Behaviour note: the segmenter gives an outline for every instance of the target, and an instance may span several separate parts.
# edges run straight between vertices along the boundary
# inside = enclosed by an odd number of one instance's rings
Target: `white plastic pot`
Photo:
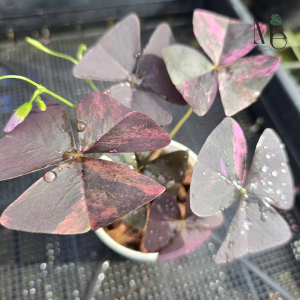
[[[103,228],[101,228],[95,232],[96,234],[104,244],[119,254],[129,259],[142,262],[155,262],[158,257],[159,252],[153,253],[144,253],[127,248],[123,246],[118,243],[105,232]],[[197,155],[191,150],[182,144],[172,140],[170,144],[164,148],[163,152],[168,153],[180,150],[189,151],[189,156],[188,163],[189,167],[193,167],[197,159]]]

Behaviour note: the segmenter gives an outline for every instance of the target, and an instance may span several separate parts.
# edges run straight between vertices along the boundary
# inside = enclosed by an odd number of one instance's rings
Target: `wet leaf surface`
[[[174,196],[177,196],[178,191],[181,183],[184,177],[185,172],[187,168],[188,156],[188,151],[177,151],[167,154],[165,154],[154,160],[145,165],[144,169],[142,171],[143,174],[153,179],[161,184],[166,187],[166,191],[170,193]]]

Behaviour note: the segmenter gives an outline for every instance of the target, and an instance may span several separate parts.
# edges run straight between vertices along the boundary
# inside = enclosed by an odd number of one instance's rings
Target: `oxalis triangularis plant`
[[[240,173],[246,149],[242,131],[233,119],[227,118],[212,134],[200,152],[193,177],[191,188],[191,207],[189,197],[189,187],[191,183],[192,169],[187,166],[188,152],[180,151],[159,156],[162,151],[129,153],[125,155],[117,153],[118,149],[111,147],[102,152],[109,152],[108,156],[119,163],[127,165],[165,186],[166,192],[160,195],[153,203],[142,206],[139,204],[117,215],[117,222],[107,221],[99,224],[92,229],[111,223],[105,230],[118,241],[128,247],[136,247],[143,252],[160,251],[159,259],[163,260],[176,258],[192,250],[204,242],[210,235],[210,229],[217,227],[223,222],[222,211],[241,193],[243,197],[239,209],[227,236],[215,259],[217,263],[233,260],[249,252],[254,252],[278,245],[289,240],[290,234],[287,225],[271,206],[287,209],[292,205],[292,178],[288,167],[280,170],[287,176],[281,183],[284,189],[278,187],[278,182],[267,180],[269,175],[275,177],[280,173],[275,170],[268,174],[269,168],[275,168],[276,159],[270,161],[271,167],[265,164],[260,168],[264,174],[255,178],[251,169],[248,181],[254,176],[256,181],[251,191],[247,184],[243,187],[245,179]],[[50,50],[35,40],[27,38],[28,42],[47,53],[70,60],[76,65],[73,74],[77,77],[86,79],[94,91],[98,91],[92,80],[120,82],[104,92],[128,107],[147,114],[162,125],[171,123],[171,115],[164,100],[179,104],[188,103],[191,107],[169,135],[173,137],[193,111],[200,116],[206,114],[215,99],[219,85],[221,98],[226,114],[231,116],[255,102],[277,68],[279,61],[277,57],[261,55],[243,58],[255,45],[252,40],[256,26],[247,24],[202,10],[195,10],[193,19],[194,33],[201,47],[214,63],[208,61],[203,54],[189,47],[176,44],[170,28],[167,24],[161,24],[155,30],[143,52],[140,48],[140,31],[138,17],[133,14],[125,18],[108,31],[93,48],[83,55],[87,48],[83,44],[78,47],[77,60],[67,55]],[[41,110],[45,110],[46,106],[38,95],[43,92],[51,94],[59,99],[59,96],[38,85],[37,90],[30,101],[19,108],[6,127],[6,131],[11,131],[31,109],[31,104],[35,98]],[[276,142],[281,150],[277,153],[275,148],[264,158],[269,159],[279,156],[282,168],[287,165],[286,155],[276,134],[269,130],[260,138],[267,143]],[[94,159],[81,157],[85,152],[80,151],[72,151],[68,158],[73,158],[83,176]],[[272,236],[269,229],[276,220],[281,224],[282,232],[276,237]],[[256,238],[255,228],[260,227],[259,216],[264,225],[260,236]],[[222,131],[228,137],[229,145],[225,145],[220,133]],[[86,123],[78,122],[78,130],[86,131]],[[215,146],[218,141],[225,154],[216,151]],[[260,157],[259,163],[254,159],[253,165],[259,167],[264,157]],[[44,179],[58,179],[51,172]],[[255,206],[254,202],[259,208],[259,212],[247,211]],[[220,135],[215,144],[210,142],[217,133]],[[206,184],[200,176],[205,175],[211,182]],[[218,196],[220,190],[225,190],[225,197]],[[266,26],[261,23],[261,31],[265,34]],[[260,189],[253,191],[261,184],[268,187]],[[278,194],[285,206],[278,204]],[[209,162],[209,155],[216,156]],[[134,210],[121,219],[129,210]],[[132,151],[142,151],[133,147]],[[66,100],[61,98],[65,103],[71,105]],[[95,204],[88,207],[100,207]],[[84,179],[84,187],[88,185]],[[267,245],[264,239],[270,241]],[[211,151],[205,152],[206,147]],[[216,203],[211,199],[218,199]],[[106,193],[106,197],[112,196]]]

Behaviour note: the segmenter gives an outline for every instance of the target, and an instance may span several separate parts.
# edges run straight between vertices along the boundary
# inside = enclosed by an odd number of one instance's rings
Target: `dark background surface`
[[[75,236],[60,236],[17,232],[0,227],[0,299],[62,299],[118,299],[122,300],[139,299],[292,299],[300,298],[299,270],[300,250],[298,208],[283,214],[294,232],[294,239],[287,245],[220,266],[214,264],[212,259],[218,248],[236,208],[235,205],[226,211],[227,222],[217,231],[211,239],[189,255],[171,262],[148,264],[132,262],[120,257],[103,245],[93,232]],[[72,63],[40,52],[23,41],[25,34],[50,42],[47,46],[54,50],[75,56],[79,43],[94,44],[112,21],[134,11],[141,17],[142,31],[142,44],[146,43],[155,26],[161,21],[168,21],[172,26],[177,41],[197,47],[191,25],[193,9],[199,7],[209,9],[233,17],[239,17],[247,21],[252,19],[239,1],[186,1],[174,0],[156,1],[152,0],[110,1],[49,1],[27,1],[8,0],[0,2],[0,75],[16,74],[28,77],[76,104],[85,95],[92,91],[87,83],[72,76]],[[279,70],[256,104],[235,116],[243,128],[249,142],[250,158],[259,136],[265,127],[273,127],[280,135],[287,147],[297,186],[299,181],[300,150],[299,125],[299,96],[289,75],[283,70]],[[193,114],[174,139],[198,153],[210,132],[225,118],[219,96],[208,114],[201,118]],[[15,80],[3,80],[0,86],[0,132],[14,110],[31,96],[34,88],[27,83]],[[0,213],[34,182],[44,174],[45,170],[0,183]],[[180,107],[169,104],[173,115],[173,123],[165,128],[170,131],[189,107]],[[102,92],[110,84],[98,82],[97,86]],[[68,112],[74,126],[75,122],[74,111],[67,107]],[[253,126],[258,120],[264,120],[263,126]],[[46,101],[51,97],[43,96]]]

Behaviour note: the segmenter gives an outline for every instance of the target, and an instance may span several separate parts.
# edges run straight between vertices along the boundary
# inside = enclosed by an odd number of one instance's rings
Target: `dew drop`
[[[282,173],[286,173],[287,172],[286,169],[282,169],[281,171]]]
[[[262,213],[261,216],[261,220],[265,222],[267,220],[267,216],[266,213]]]
[[[265,146],[264,145],[263,149],[267,149],[269,147]]]
[[[153,233],[153,230],[150,230],[150,234],[153,235],[154,231]]]
[[[283,194],[282,193],[282,191],[283,190],[280,189],[276,190],[276,194],[279,195]]]
[[[119,85],[122,87],[124,87],[124,83],[123,82]]]
[[[286,196],[284,195],[283,194],[280,198],[282,199],[280,200],[286,200]]]
[[[282,186],[287,186],[287,184],[286,183],[282,183]]]
[[[284,147],[285,149],[285,144],[281,143],[280,145],[279,143],[279,148],[283,149]]]
[[[206,175],[206,172],[203,172],[203,175]]]
[[[77,128],[78,132],[83,132],[86,128],[86,124],[85,123],[81,121],[77,121]]]
[[[268,185],[272,185],[273,183],[270,181],[268,181]]]
[[[281,166],[285,167],[283,166],[286,166],[286,163],[282,162],[281,165]]]
[[[57,177],[56,173],[54,171],[51,171],[47,172],[44,176],[44,180],[49,183],[53,182]]]
[[[134,56],[135,58],[139,58],[140,57],[140,53],[136,53]]]
[[[117,150],[115,149],[113,149],[108,152],[110,153],[117,153]]]
[[[225,209],[224,205],[223,207],[222,205],[220,208],[221,211],[224,211]]]
[[[127,84],[125,85],[129,87],[130,85],[130,83],[129,82],[124,83]]]
[[[292,230],[296,232],[300,231],[299,230],[299,226],[295,224],[293,225],[292,226]]]
[[[273,177],[277,177],[278,173],[277,171],[273,171],[272,174]]]
[[[244,228],[247,230],[249,230],[252,225],[252,222],[248,219],[246,218],[244,221]]]
[[[104,94],[108,94],[112,91],[110,89],[106,89],[104,92]]]
[[[161,241],[163,240],[163,236],[159,236],[158,240],[159,238],[159,241]]]
[[[266,153],[265,158],[270,159],[271,157],[271,155],[269,154],[267,154]]]
[[[257,90],[254,94],[254,96],[258,97],[260,94],[259,90],[258,92]]]
[[[262,170],[262,172],[266,173],[268,171],[268,167],[265,165],[264,165],[261,170]]]

